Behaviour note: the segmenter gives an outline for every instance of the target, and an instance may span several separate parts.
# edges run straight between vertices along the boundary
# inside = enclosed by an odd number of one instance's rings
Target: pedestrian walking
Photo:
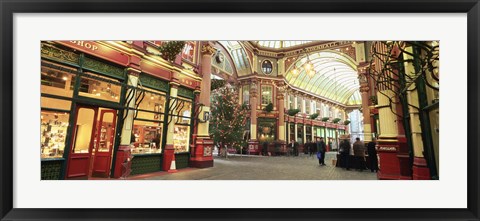
[[[297,141],[296,143],[294,139],[292,139],[290,143],[289,142],[288,146],[292,153],[292,155],[297,156],[298,156],[298,145],[299,145]]]
[[[321,166],[325,166],[326,165],[324,161],[325,159],[326,145],[324,141],[323,142],[323,137],[320,137],[316,144],[317,148],[318,154],[320,154],[319,163]]]
[[[262,150],[262,154],[263,156],[267,156],[268,154],[268,142],[266,141],[263,142]]]
[[[350,162],[349,164],[350,158],[350,149],[351,147],[350,142],[348,138],[346,138],[341,141],[339,149],[341,160],[343,165],[346,170],[350,170]]]
[[[365,147],[364,143],[360,141],[360,137],[359,139],[357,136],[356,141],[353,145],[353,147],[354,157],[356,162],[357,170],[363,171],[363,170],[365,167]]]
[[[367,149],[369,157],[369,169],[370,167],[371,172],[378,172],[378,161],[376,147],[376,138],[372,138],[372,141],[367,144]]]

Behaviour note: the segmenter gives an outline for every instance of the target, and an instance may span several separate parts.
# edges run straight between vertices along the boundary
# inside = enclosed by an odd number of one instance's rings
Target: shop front
[[[190,148],[193,144],[192,134],[194,130],[194,88],[199,88],[199,83],[175,72],[175,78],[171,80],[171,72],[167,72],[159,66],[151,65],[151,62],[144,62],[143,68],[151,73],[141,72],[132,75],[128,57],[124,52],[97,42],[87,42],[78,43],[70,42],[42,42],[41,81],[41,180],[74,179],[88,179],[92,177],[119,177],[126,174],[133,175],[155,172],[164,170],[166,140],[169,133],[173,134],[173,147],[177,169],[189,167]],[[178,93],[173,97],[171,93],[171,81],[179,82]],[[126,150],[132,157],[128,159],[131,172],[126,173],[123,163],[127,161],[127,155],[121,153]],[[96,50],[89,51],[84,47],[86,43]],[[137,79],[138,84],[132,85],[132,79]],[[174,125],[169,129],[169,124]]]
[[[116,140],[118,140],[117,127],[118,116],[121,109],[123,86],[125,75],[124,68],[118,65],[98,60],[86,54],[78,52],[54,43],[42,43],[41,82],[41,143],[42,179],[82,179],[90,177],[109,177],[112,163],[112,155]]]
[[[131,153],[133,156],[131,164],[131,175],[135,175],[148,173],[157,172],[162,170],[163,150],[165,146],[165,128],[166,115],[167,94],[169,87],[166,81],[154,77],[146,73],[139,74],[139,81],[142,86],[140,90],[139,86],[134,89],[138,97],[137,104],[130,110],[134,112],[133,119],[133,128],[130,142],[132,145]]]

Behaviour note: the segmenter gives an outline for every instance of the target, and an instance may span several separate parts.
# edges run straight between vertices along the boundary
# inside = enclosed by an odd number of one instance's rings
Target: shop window
[[[271,119],[259,118],[258,121],[258,136],[259,140],[261,143],[266,142],[270,143],[276,140],[276,121]]]
[[[164,138],[163,133],[166,98],[165,94],[162,92],[154,90],[145,89],[140,92],[144,93],[144,99],[140,103],[135,111],[134,129],[131,140],[134,144],[134,148],[131,153],[138,154],[146,154],[161,153],[162,148],[161,145]]]
[[[73,88],[76,70],[75,69],[45,61],[42,61],[41,72],[41,93],[48,94],[65,97],[73,97]]]
[[[65,148],[65,144],[67,135],[68,124],[69,118],[69,113],[65,112],[55,111],[46,111],[42,110],[41,113],[41,158],[62,158]]]
[[[250,85],[244,85],[242,88],[242,93],[243,103],[245,104],[249,104],[249,95]]]
[[[173,142],[175,153],[188,152],[189,150],[190,129],[191,125],[190,125],[192,118],[192,112],[191,114],[192,106],[192,101],[182,98],[176,98],[172,103],[172,109],[170,114],[172,115],[175,126],[174,125],[173,138]]]
[[[312,134],[312,130],[311,126],[307,126],[306,129],[306,141],[309,142],[313,140],[311,140]]]
[[[174,128],[173,141],[174,149],[175,153],[186,152],[190,151],[189,150],[189,140],[190,130],[190,126],[182,125],[178,125],[177,123]]]
[[[118,103],[120,98],[121,86],[120,82],[111,78],[104,77],[93,73],[87,72],[82,76],[80,89],[79,90],[79,95],[82,96],[97,99],[105,100]]]
[[[262,107],[266,106],[270,103],[272,103],[273,90],[272,86],[268,85],[262,85],[261,89],[262,91]]]
[[[134,120],[134,128],[131,140],[134,146],[132,150],[132,154],[146,154],[161,153],[162,147],[161,149],[162,140],[164,139],[163,132],[163,125],[162,123],[138,120]]]
[[[303,141],[304,135],[303,137],[304,133],[304,129],[302,124],[298,124],[300,125],[297,125],[297,137],[296,141],[300,144],[303,144],[304,140]]]
[[[289,136],[290,140],[295,140],[295,124],[293,123],[289,123]]]
[[[41,108],[56,109],[69,111],[71,108],[71,103],[73,103],[69,100],[65,100],[52,98],[44,96],[42,96],[41,99]]]

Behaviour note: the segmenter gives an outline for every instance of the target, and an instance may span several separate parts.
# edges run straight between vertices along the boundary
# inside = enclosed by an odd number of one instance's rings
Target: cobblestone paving
[[[327,153],[325,162],[328,166],[319,166],[316,156],[311,157],[307,155],[301,154],[297,157],[288,157],[282,156],[274,157],[252,156],[229,156],[228,159],[222,158],[215,158],[214,163],[214,167],[201,169],[190,169],[180,170],[176,173],[164,173],[158,176],[149,177],[144,179],[153,180],[377,180],[376,173],[373,173],[368,170],[361,172],[353,170],[349,171],[332,166],[332,159],[335,159],[335,153]]]

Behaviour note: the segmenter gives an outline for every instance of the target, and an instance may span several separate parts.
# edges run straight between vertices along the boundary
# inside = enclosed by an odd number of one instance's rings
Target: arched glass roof
[[[219,41],[219,43],[225,47],[234,61],[238,76],[247,75],[247,74],[251,74],[251,67],[250,62],[244,48],[242,46],[238,41]]]
[[[292,86],[306,91],[344,104],[353,105],[361,104],[361,97],[359,91],[359,84],[357,71],[355,62],[349,58],[336,52],[328,51],[324,51],[311,54],[308,56],[314,67],[316,73],[313,77],[309,77],[303,68],[303,65],[308,61],[306,56],[293,63],[289,68],[285,76],[286,82]],[[300,72],[296,77],[291,72],[295,64],[299,68]]]
[[[259,45],[263,47],[274,48],[283,48],[290,47],[298,45],[313,42],[311,41],[253,41],[255,42]]]

